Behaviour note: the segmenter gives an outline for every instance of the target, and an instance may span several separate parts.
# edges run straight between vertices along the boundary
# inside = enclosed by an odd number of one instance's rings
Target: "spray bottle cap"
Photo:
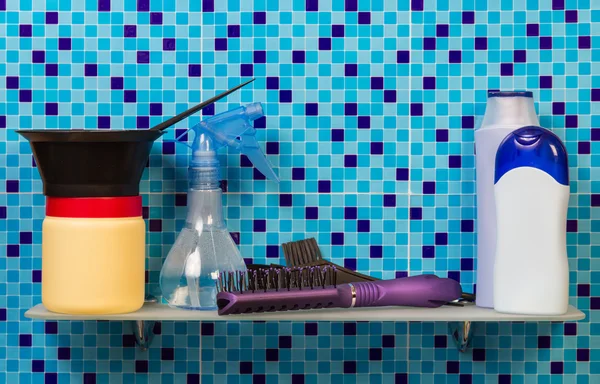
[[[191,147],[192,155],[191,167],[218,167],[217,152],[221,147],[230,147],[245,155],[261,173],[272,181],[279,182],[279,179],[273,170],[270,163],[261,149],[255,137],[256,131],[250,123],[264,115],[261,104],[257,102],[218,114],[202,121],[191,128],[195,133],[194,141]]]

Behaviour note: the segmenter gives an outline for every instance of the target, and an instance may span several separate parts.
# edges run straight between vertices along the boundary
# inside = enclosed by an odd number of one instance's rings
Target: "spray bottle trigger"
[[[280,181],[278,177],[273,170],[270,164],[255,138],[254,135],[243,135],[240,137],[241,141],[241,153],[245,154],[255,167],[266,177],[273,181],[279,183]]]

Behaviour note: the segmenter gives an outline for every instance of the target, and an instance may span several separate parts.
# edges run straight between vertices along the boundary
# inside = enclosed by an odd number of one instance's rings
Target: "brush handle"
[[[217,296],[218,315],[281,311],[305,309],[395,306],[437,307],[461,297],[462,291],[459,283],[453,280],[432,275],[421,275],[417,276],[391,280],[370,282],[361,282],[341,285],[337,287],[293,289],[276,291],[238,292],[220,292]]]
[[[435,275],[420,275],[411,277],[370,282],[361,282],[346,284],[339,287],[340,295],[346,297],[355,298],[353,307],[407,306],[422,307],[438,307],[461,297],[462,291],[460,285],[457,281],[446,278],[440,278]]]

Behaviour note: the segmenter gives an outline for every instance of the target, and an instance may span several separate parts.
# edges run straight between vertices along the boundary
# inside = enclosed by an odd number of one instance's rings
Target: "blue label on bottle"
[[[566,149],[560,138],[550,131],[541,127],[533,126],[529,126],[515,130],[506,137],[500,145],[496,154],[495,171],[495,183],[497,183],[503,175],[513,169],[521,167],[532,167],[543,171],[555,179],[558,183],[569,186],[568,161]]]

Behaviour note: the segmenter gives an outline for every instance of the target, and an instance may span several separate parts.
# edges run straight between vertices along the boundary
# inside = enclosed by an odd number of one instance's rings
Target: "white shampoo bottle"
[[[566,219],[570,191],[569,184],[567,152],[563,144],[555,134],[541,127],[524,127],[510,134],[501,144],[497,152],[494,189],[495,195],[497,226],[497,241],[494,274],[494,309],[499,312],[516,314],[539,315],[561,315],[568,311],[569,274],[566,247]]]
[[[538,127],[539,123],[534,107],[533,96],[531,92],[503,92],[489,91],[485,114],[480,128],[475,131],[476,173],[477,213],[477,265],[476,282],[477,286],[476,305],[482,307],[493,308],[493,278],[496,243],[496,210],[494,198],[494,175],[496,152],[501,142],[509,134],[520,127],[534,125]]]

